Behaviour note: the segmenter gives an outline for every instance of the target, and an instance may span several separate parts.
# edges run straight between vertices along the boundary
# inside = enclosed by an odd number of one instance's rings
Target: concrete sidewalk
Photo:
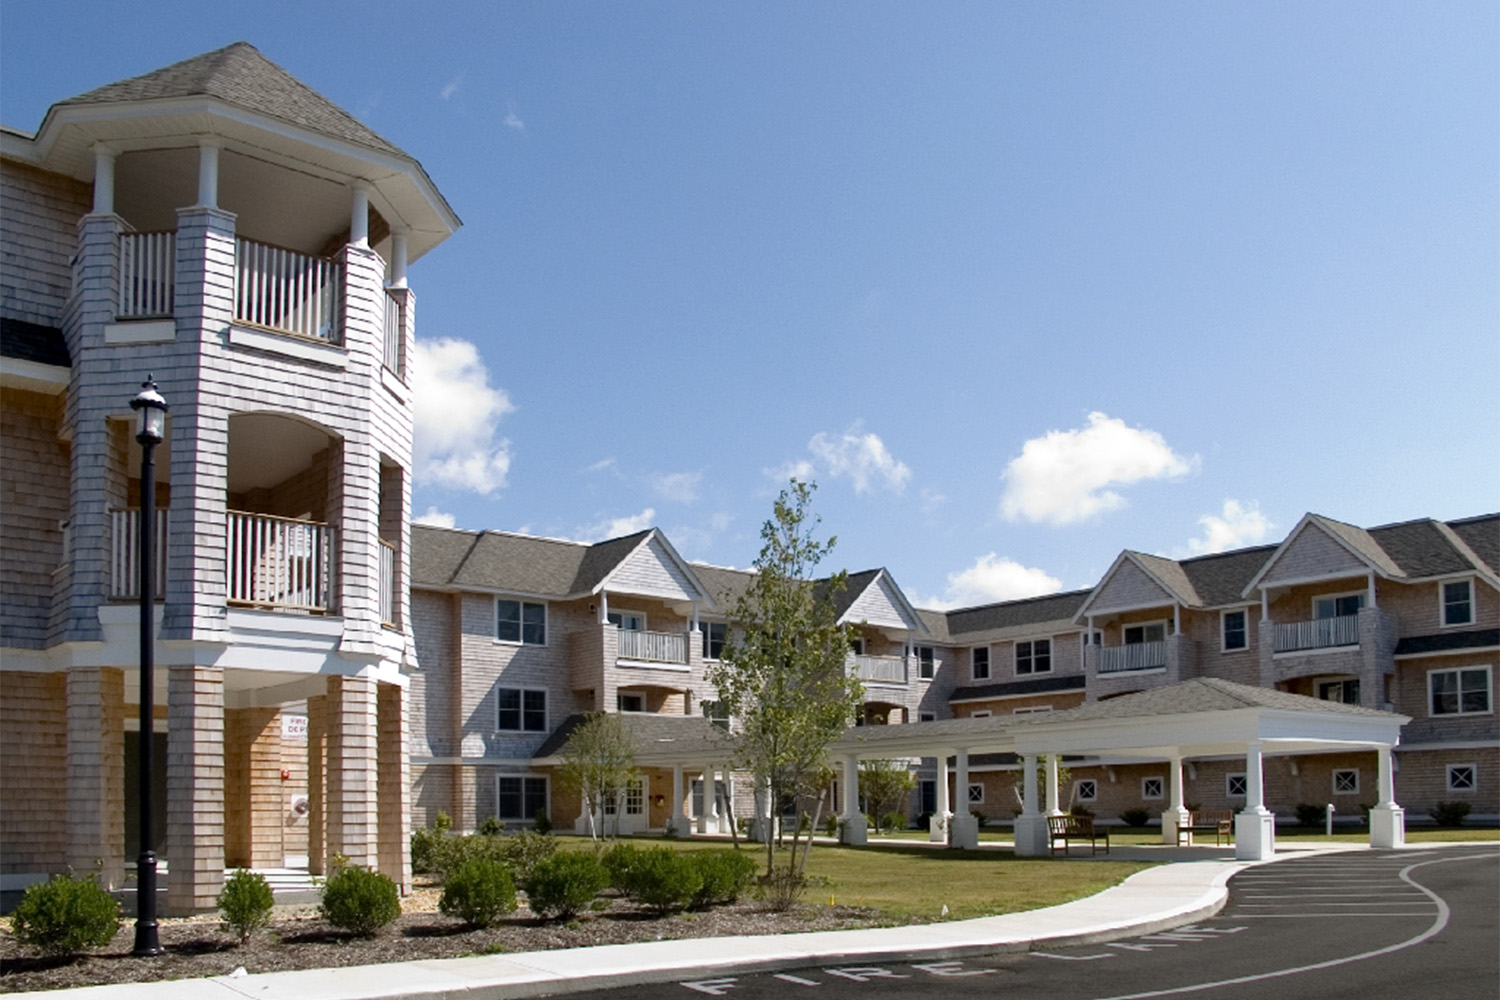
[[[228,977],[114,985],[21,994],[15,996],[75,1000],[412,1000],[483,1000],[565,993],[603,987],[785,969],[845,961],[922,961],[1096,942],[1158,931],[1209,917],[1225,905],[1229,877],[1254,863],[1233,860],[1232,849],[1117,847],[1110,859],[1166,861],[1092,897],[1049,908],[999,916],[900,927],[778,935],[693,939]],[[1328,851],[1329,847],[1278,852],[1276,860]]]

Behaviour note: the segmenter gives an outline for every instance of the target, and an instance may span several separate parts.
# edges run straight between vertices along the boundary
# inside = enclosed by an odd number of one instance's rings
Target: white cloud
[[[505,486],[511,460],[509,440],[496,437],[498,420],[515,409],[505,391],[488,385],[488,372],[474,344],[457,338],[415,341],[414,390],[416,401],[414,448],[414,478],[420,482],[488,495]]]
[[[794,460],[775,468],[770,468],[763,470],[766,477],[781,484],[785,483],[794,478],[804,482],[811,481],[815,476],[815,469],[812,463],[806,460]]]
[[[702,476],[702,472],[681,472],[655,476],[652,480],[652,488],[659,496],[671,501],[688,504],[698,500]]]
[[[1142,480],[1176,478],[1189,474],[1198,461],[1175,454],[1158,432],[1132,427],[1101,412],[1091,412],[1086,428],[1051,432],[1025,442],[1021,454],[1009,463],[1003,476],[1006,486],[1000,508],[1004,518],[1064,525],[1125,505],[1124,497],[1109,487],[1131,484]]]
[[[617,461],[615,457],[608,457],[591,464],[583,469],[583,473],[596,473],[606,471],[617,471]]]
[[[947,586],[943,596],[918,601],[918,606],[939,609],[971,606],[1043,595],[1060,591],[1062,583],[1039,568],[1027,567],[1009,558],[1001,558],[992,552],[978,558],[969,568],[947,575]]]
[[[920,493],[921,501],[920,509],[925,514],[932,513],[948,501],[946,495],[928,488],[923,488]]]
[[[631,534],[647,529],[655,523],[656,515],[655,509],[649,507],[637,514],[603,520],[590,525],[579,527],[575,533],[577,540],[585,542],[594,542]]]
[[[525,127],[525,123],[519,117],[513,103],[508,102],[508,109],[507,114],[503,122],[508,128],[519,131],[524,131]]]
[[[445,101],[449,100],[453,96],[461,89],[462,77],[458,76],[449,81],[440,91],[440,98]]]
[[[826,469],[831,478],[849,478],[857,494],[875,488],[881,488],[900,493],[911,476],[911,469],[893,456],[875,433],[859,434],[857,426],[837,437],[824,432],[815,434],[807,447]]]
[[[1245,503],[1232,499],[1225,499],[1220,515],[1206,514],[1198,519],[1198,523],[1203,529],[1202,537],[1189,539],[1185,547],[1174,551],[1174,557],[1179,558],[1210,554],[1262,543],[1274,528],[1272,522],[1261,513],[1255,500]]]
[[[425,513],[413,519],[414,524],[451,528],[455,526],[456,520],[453,514],[439,511],[435,506],[430,506]]]

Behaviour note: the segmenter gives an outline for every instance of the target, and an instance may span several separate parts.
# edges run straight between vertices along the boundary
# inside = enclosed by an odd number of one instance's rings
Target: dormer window
[[[1442,608],[1442,626],[1447,627],[1472,624],[1474,620],[1473,605],[1473,583],[1469,580],[1444,582],[1441,586]]]

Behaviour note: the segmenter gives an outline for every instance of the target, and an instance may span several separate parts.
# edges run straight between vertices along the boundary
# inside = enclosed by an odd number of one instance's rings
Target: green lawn
[[[1500,840],[1500,828],[1479,826],[1452,828],[1423,827],[1407,828],[1406,839],[1409,844],[1494,841]],[[1368,843],[1369,831],[1337,826],[1333,836],[1325,835],[1321,829],[1282,826],[1277,828],[1276,834],[1278,841],[1295,840],[1298,844],[1335,843]],[[1154,828],[1110,827],[1110,843],[1125,845],[1160,845],[1160,831]],[[1013,834],[1007,829],[985,829],[979,834],[983,842],[1010,841]],[[1213,844],[1211,835],[1206,841],[1200,834],[1197,840],[1199,844]]]

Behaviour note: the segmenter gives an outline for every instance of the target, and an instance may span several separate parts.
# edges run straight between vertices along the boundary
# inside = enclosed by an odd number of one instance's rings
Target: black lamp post
[[[162,954],[156,918],[156,857],[154,853],[153,788],[154,700],[153,686],[154,658],[153,618],[155,587],[155,479],[154,448],[164,440],[164,427],[168,404],[159,393],[151,375],[130,403],[139,416],[136,439],[142,446],[139,548],[140,620],[140,682],[139,822],[140,848],[137,864],[137,916],[133,955],[142,957]]]

